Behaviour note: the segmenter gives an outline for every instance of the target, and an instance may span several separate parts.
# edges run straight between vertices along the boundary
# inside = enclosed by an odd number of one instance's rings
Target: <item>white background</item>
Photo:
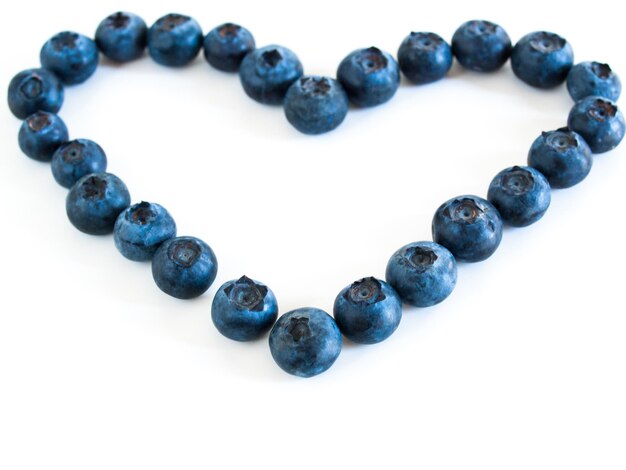
[[[387,258],[404,243],[430,238],[430,220],[437,206],[449,198],[469,192],[483,196],[492,177],[504,167],[525,163],[529,145],[540,132],[563,126],[572,103],[564,87],[549,91],[535,90],[514,79],[509,66],[487,77],[453,68],[448,80],[420,88],[403,84],[392,102],[374,109],[352,110],[339,130],[317,138],[299,135],[286,121],[280,108],[259,105],[245,96],[236,77],[213,70],[201,58],[181,71],[158,66],[147,58],[120,68],[104,61],[89,82],[68,89],[61,113],[73,138],[91,138],[103,146],[109,158],[109,169],[128,183],[134,203],[144,199],[162,204],[175,216],[181,234],[197,235],[213,247],[221,264],[216,282],[202,298],[181,302],[160,292],[152,282],[149,264],[131,263],[117,253],[110,237],[87,236],[74,229],[65,218],[64,190],[53,181],[48,166],[22,156],[16,138],[20,123],[6,110],[1,113],[0,198],[2,202],[0,309],[0,467],[4,469],[395,468],[452,469],[626,469],[626,302],[624,298],[624,190],[626,147],[596,157],[589,178],[574,188],[554,192],[552,205],[542,221],[525,229],[507,229],[498,252],[485,262],[460,266],[457,288],[445,303],[430,309],[406,309],[400,328],[388,341],[368,348],[347,343],[330,371],[309,381],[288,376],[272,362],[266,339],[243,345],[221,337],[210,323],[210,301],[219,284],[244,274],[267,283],[278,297],[281,313],[305,305],[330,310],[338,290],[364,275],[383,277]],[[375,45],[393,53],[409,31],[433,30],[449,40],[462,21],[479,17],[500,23],[515,41],[528,32],[545,28],[569,39],[578,60],[605,60],[626,77],[623,24],[615,3],[526,2],[280,2],[276,1],[58,2],[15,2],[3,8],[1,86],[18,71],[38,65],[39,48],[54,33],[68,28],[91,36],[100,20],[120,8],[140,14],[149,24],[171,10],[196,17],[205,31],[225,21],[236,21],[252,30],[259,46],[277,42],[297,52],[307,73],[334,75],[338,62],[353,49]]]

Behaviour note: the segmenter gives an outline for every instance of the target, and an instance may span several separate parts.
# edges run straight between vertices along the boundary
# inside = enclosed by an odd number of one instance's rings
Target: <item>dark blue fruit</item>
[[[107,173],[93,173],[83,177],[71,188],[66,198],[66,213],[71,223],[79,230],[87,234],[100,235],[111,233],[118,215],[130,205],[130,195],[126,186],[117,176]]]
[[[502,67],[511,55],[512,46],[510,38],[502,27],[492,22],[481,20],[472,20],[461,25],[455,32],[452,39],[452,52],[462,66],[467,69],[479,72],[492,72]]]
[[[115,223],[113,232],[115,245],[120,253],[125,257],[134,261],[146,261],[151,259],[158,248],[163,242],[176,236],[176,225],[174,220],[166,209],[158,204],[143,201],[129,207],[119,214]]]
[[[439,303],[448,297],[454,289],[457,279],[457,265],[453,255],[448,249],[434,242],[423,241],[411,243],[397,250],[388,261],[386,272],[386,280],[396,291],[404,303],[418,307],[428,307]]]
[[[453,59],[451,48],[445,40],[436,34],[428,32],[412,32],[403,41],[398,50],[398,61],[400,69],[405,76],[413,83],[418,84],[424,84],[436,81],[444,77],[452,66]]]
[[[498,210],[504,222],[516,227],[521,227],[529,225],[537,221],[544,215],[550,204],[551,196],[550,186],[544,175],[532,167],[522,167],[514,166],[499,172],[491,182],[488,192],[488,199]]]
[[[621,93],[621,82],[617,74],[613,72],[609,65],[597,62],[583,62],[573,66],[568,74],[566,83],[568,91],[574,101],[578,101],[589,96],[594,96],[603,97],[616,102]]]
[[[90,77],[95,71],[97,67],[99,58],[98,49],[94,41],[83,35],[73,32],[66,31],[57,34],[47,41],[43,46],[40,52],[41,66],[51,71],[65,83],[69,85],[82,83]]]
[[[284,47],[276,45],[270,45],[255,50],[246,55],[242,61],[239,71],[240,80],[244,90],[249,97],[261,103],[268,104],[282,104],[288,89],[303,73],[303,67],[295,53]]]
[[[511,56],[511,63],[513,71],[517,77],[529,85],[540,88],[552,88],[564,82],[572,66],[574,57],[571,46],[564,38],[552,33],[542,31],[528,34],[521,38],[514,46]]]
[[[53,113],[57,113],[61,107],[64,99],[64,89],[59,79],[51,72],[42,68],[25,70],[14,76],[9,85],[8,92],[8,104],[11,111],[17,118],[24,119],[38,111],[43,111]]]
[[[238,71],[242,60],[247,54],[255,49],[255,42],[251,33],[245,28],[239,25],[231,23],[225,23],[211,30],[204,38],[204,56],[208,63],[217,69],[228,72],[234,72]]]
[[[593,153],[603,153],[611,150],[617,146],[624,137],[626,126],[623,114],[618,108],[617,104],[612,101],[605,98],[590,96],[577,102],[571,110],[568,119],[568,127],[582,136],[589,145]]]
[[[497,210],[490,202],[477,196],[467,195],[451,199],[440,206],[435,213],[432,224],[433,240],[447,248],[458,261],[476,262],[484,260],[493,254],[499,245],[502,237],[502,220]]]
[[[360,107],[368,107],[381,104],[391,99],[398,89],[400,82],[400,76],[398,64],[391,55],[375,47],[355,50],[342,60],[337,71],[337,78],[346,91],[351,102]]]
[[[23,121],[18,134],[18,142],[21,149],[27,156],[36,160],[43,161],[50,161],[54,153],[58,147],[68,140],[68,131],[66,126],[62,119],[55,114],[47,113],[49,112],[38,111]]]
[[[347,96],[341,85],[335,79],[317,76],[306,76],[300,78],[293,83],[288,90],[284,102],[284,109],[287,119],[296,129],[306,134],[321,134],[334,129],[342,123],[348,111],[349,105]]]
[[[99,49],[105,56],[114,61],[119,62],[128,62],[136,59],[142,56],[147,44],[147,26],[142,18],[132,13],[119,11],[109,16],[102,21],[97,28],[95,35],[95,41]]]
[[[77,139],[62,144],[54,153],[52,158],[51,167],[52,173],[56,181],[63,187],[70,188],[81,178],[86,175],[92,173],[98,173],[106,171],[107,163],[106,155],[101,147],[96,143],[87,139]]]
[[[226,337],[238,341],[250,341],[260,337],[270,330],[278,315],[278,308],[275,296],[267,286],[259,282],[244,276],[239,279],[230,281],[221,286],[214,297],[211,311],[212,321],[219,332]]]
[[[149,29],[147,38],[148,50],[150,55],[154,61],[162,65],[174,67],[181,67],[191,62],[198,54],[202,46],[203,35],[200,25],[193,19],[188,16],[172,13],[159,18]]]
[[[330,368],[340,354],[342,345],[342,339],[340,331],[332,317],[322,310],[315,308],[301,308],[289,312],[281,316],[272,329],[269,338],[270,351],[276,363],[285,371],[290,374],[302,377],[311,377],[319,374]]]
[[[152,260],[152,272],[155,282],[160,289],[167,294],[180,299],[188,299],[198,297],[208,289],[216,277],[218,266],[217,260],[213,251],[206,243],[195,237],[184,236],[170,239],[162,243],[155,253]]]
[[[388,338],[397,328],[400,323],[402,315],[402,304],[398,295],[390,285],[373,277],[369,277],[357,281],[343,289],[336,298],[333,311],[334,318],[342,334],[352,341],[364,344],[371,344],[378,343]]]

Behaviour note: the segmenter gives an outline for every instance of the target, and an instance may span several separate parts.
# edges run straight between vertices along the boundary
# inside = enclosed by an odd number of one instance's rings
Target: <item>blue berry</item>
[[[147,44],[147,26],[142,18],[132,13],[119,11],[109,16],[102,21],[97,28],[95,35],[95,41],[99,49],[105,56],[114,61],[119,62],[128,62],[136,59],[142,56]]]
[[[217,69],[228,72],[234,72],[238,71],[242,60],[247,54],[255,49],[255,42],[251,33],[245,28],[239,25],[231,23],[225,23],[215,28],[208,33],[204,39],[204,56],[208,63]]]
[[[83,35],[74,32],[66,31],[57,34],[47,41],[43,46],[40,53],[41,66],[51,71],[65,83],[69,85],[82,83],[88,79],[95,71],[97,67],[99,58],[98,49],[94,41]]]
[[[511,56],[511,63],[513,71],[518,78],[531,86],[541,88],[552,88],[564,82],[573,64],[573,52],[569,43],[563,38],[553,33],[541,31],[528,34],[521,38],[514,46]]]
[[[616,147],[620,143],[624,136],[626,127],[624,116],[613,101],[600,97],[591,96],[578,101],[570,111],[568,119],[568,127],[582,136],[589,145],[593,153],[603,153],[611,150]]]
[[[567,76],[567,88],[570,95],[574,101],[578,101],[589,96],[597,96],[606,98],[613,101],[617,101],[621,92],[621,82],[618,76],[612,70],[609,65],[597,62],[583,62],[573,66]]]
[[[562,128],[555,131],[544,132],[533,142],[528,155],[528,165],[536,169],[544,175],[552,188],[568,188],[582,181],[589,173],[593,162],[590,148],[581,136],[567,128]]]
[[[400,76],[398,64],[391,55],[375,47],[371,47],[364,49],[359,49],[352,52],[342,60],[337,71],[337,78],[346,91],[351,102],[360,107],[368,107],[378,105],[386,102],[394,96],[400,84]]]
[[[261,103],[268,104],[282,104],[288,89],[303,73],[303,67],[295,53],[284,47],[276,45],[270,45],[255,50],[246,55],[242,61],[239,71],[240,80],[244,90],[249,97]]]
[[[388,338],[397,328],[400,323],[402,315],[402,304],[398,295],[390,285],[373,277],[369,277],[357,281],[343,289],[336,298],[333,311],[334,317],[340,331],[349,339],[357,343],[368,344],[378,343]]]
[[[461,25],[455,32],[452,39],[452,52],[462,66],[467,69],[479,72],[492,72],[502,67],[511,55],[512,45],[510,38],[504,29],[495,23],[483,20],[472,20]]]
[[[551,197],[550,186],[544,175],[532,167],[522,167],[514,166],[499,172],[491,182],[488,192],[488,200],[496,207],[504,222],[516,227],[521,227],[529,225],[537,221],[544,215],[550,204]]]
[[[156,284],[162,291],[171,296],[181,299],[188,299],[200,296],[210,287],[216,277],[218,266],[216,257],[212,249],[203,241],[194,237],[185,236],[172,238],[162,243],[155,253],[152,260],[152,273]]]
[[[130,205],[130,195],[126,186],[117,176],[107,173],[94,173],[82,177],[70,190],[66,198],[66,213],[71,223],[79,230],[85,233],[95,235],[104,235],[112,232],[118,215]]]
[[[176,236],[176,225],[174,220],[166,209],[159,204],[142,201],[127,208],[117,216],[113,231],[115,245],[120,253],[128,259],[135,261],[144,261],[151,260],[158,247],[165,241]]]
[[[24,119],[38,111],[44,111],[52,113],[57,113],[61,107],[64,99],[64,89],[59,79],[51,72],[42,68],[25,70],[14,76],[9,85],[8,92],[8,104],[11,111],[17,118]]]
[[[321,134],[334,129],[342,123],[348,111],[349,105],[347,96],[343,88],[336,80],[318,76],[306,76],[300,78],[293,83],[288,90],[284,102],[284,109],[287,119],[296,129],[306,134]]]
[[[219,332],[226,337],[238,341],[250,341],[260,337],[270,330],[278,315],[278,308],[276,299],[273,293],[266,285],[244,276],[239,279],[230,281],[220,287],[213,300],[211,312],[212,321]]]
[[[311,377],[319,374],[330,368],[340,354],[342,345],[342,339],[340,331],[332,317],[322,310],[315,308],[301,308],[289,312],[281,316],[272,329],[269,338],[270,351],[276,363],[285,371],[290,374],[302,377]]]
[[[386,270],[386,280],[395,290],[403,302],[416,307],[428,307],[439,303],[448,297],[454,289],[457,279],[457,265],[454,257],[450,251],[437,243],[426,241],[421,241],[408,244],[397,250],[389,259]]]
[[[52,157],[51,167],[52,173],[56,181],[63,187],[70,188],[81,178],[86,175],[92,173],[98,173],[106,171],[107,163],[106,155],[101,147],[96,143],[87,139],[77,139],[62,144],[54,153]]]
[[[499,245],[502,237],[502,220],[497,210],[490,202],[477,196],[467,195],[451,199],[440,206],[435,213],[432,224],[433,240],[447,248],[459,261],[476,262],[484,260],[493,254]]]
[[[193,19],[188,16],[172,13],[159,18],[149,29],[147,38],[148,50],[150,55],[154,61],[162,65],[174,67],[181,67],[191,62],[198,54],[202,46],[203,35],[200,25]]]
[[[28,157],[41,161],[50,161],[54,153],[58,147],[68,140],[68,131],[66,126],[62,119],[56,115],[42,111],[38,111],[23,121],[18,134],[18,142],[21,149]]]
[[[453,59],[451,48],[445,40],[435,33],[425,32],[412,32],[403,41],[398,50],[398,61],[400,69],[405,76],[412,82],[416,84],[424,84],[436,81],[444,77],[452,66]]]

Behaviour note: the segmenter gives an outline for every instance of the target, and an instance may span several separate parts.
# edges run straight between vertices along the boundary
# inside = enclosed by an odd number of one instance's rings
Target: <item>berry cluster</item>
[[[157,20],[149,29],[139,16],[119,11],[103,20],[96,30],[95,40],[74,32],[60,32],[45,43],[40,52],[41,67],[22,71],[13,78],[8,89],[8,105],[15,116],[24,120],[19,131],[19,146],[26,155],[38,161],[50,161],[54,179],[69,190],[65,205],[69,221],[82,232],[97,235],[113,233],[116,248],[129,260],[152,262],[152,273],[157,286],[168,295],[183,299],[200,296],[212,285],[217,273],[217,259],[211,248],[199,238],[178,236],[173,216],[161,205],[142,201],[133,205],[126,185],[116,176],[106,172],[107,158],[101,146],[87,139],[69,140],[68,129],[57,114],[64,100],[64,86],[84,82],[96,71],[100,52],[116,63],[139,59],[146,49],[158,64],[180,68],[195,59],[202,48],[208,64],[225,72],[238,72],[245,93],[258,102],[283,106],[287,120],[302,133],[319,134],[335,129],[346,117],[350,103],[358,107],[372,107],[392,99],[399,85],[401,71],[411,83],[426,84],[445,77],[455,58],[463,67],[476,72],[492,72],[502,67],[510,57],[515,76],[533,87],[550,88],[564,83],[575,102],[564,128],[542,133],[531,145],[526,166],[513,166],[498,173],[489,186],[487,200],[470,194],[452,198],[437,209],[432,222],[433,241],[412,242],[396,251],[389,260],[384,281],[368,276],[344,288],[336,297],[332,316],[317,308],[300,308],[278,317],[277,299],[267,285],[244,276],[223,284],[214,296],[211,313],[214,326],[226,337],[239,341],[255,340],[271,330],[269,344],[273,358],[286,372],[308,378],[329,369],[341,352],[342,334],[354,342],[369,344],[385,340],[396,330],[402,318],[402,303],[418,307],[434,306],[449,296],[457,281],[457,261],[476,262],[489,258],[501,243],[503,223],[520,228],[540,220],[550,204],[551,188],[567,188],[584,180],[592,167],[592,154],[610,151],[623,140],[626,124],[615,102],[621,93],[620,80],[606,63],[584,62],[574,65],[572,48],[566,40],[553,33],[537,32],[526,35],[513,46],[507,32],[497,24],[477,20],[464,23],[455,32],[450,45],[437,34],[426,32],[412,33],[401,42],[396,61],[392,55],[373,46],[351,52],[339,65],[336,78],[303,75],[303,67],[295,53],[277,44],[258,48],[249,30],[230,22],[216,27],[204,36],[198,22],[187,16],[171,13]]]

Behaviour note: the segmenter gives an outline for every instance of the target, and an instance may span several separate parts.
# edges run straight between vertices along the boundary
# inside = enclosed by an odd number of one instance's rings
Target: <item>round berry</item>
[[[33,159],[41,161],[50,161],[54,153],[61,145],[67,141],[69,137],[67,128],[62,119],[55,114],[42,111],[38,111],[23,121],[18,134],[18,142],[20,147],[24,154]]]
[[[462,66],[467,69],[479,72],[492,72],[502,67],[511,55],[512,45],[510,38],[502,27],[494,23],[483,20],[472,20],[461,25],[455,32],[452,39],[452,52]]]
[[[59,79],[51,72],[42,68],[25,70],[14,76],[9,85],[8,92],[8,104],[11,111],[17,118],[24,119],[38,111],[43,111],[53,113],[57,113],[61,107],[64,99],[64,89]]]
[[[57,34],[47,41],[43,46],[40,52],[41,66],[51,71],[65,83],[69,85],[82,83],[88,79],[95,71],[97,67],[99,58],[98,49],[94,41],[86,36],[74,32],[66,31]]]
[[[71,188],[79,179],[88,174],[93,173],[98,173],[106,171],[107,163],[106,155],[101,147],[96,143],[87,139],[77,139],[62,144],[54,153],[52,157],[51,168],[53,176],[60,185],[67,188]]]
[[[197,56],[202,46],[203,35],[200,25],[191,17],[179,14],[171,13],[160,18],[149,28],[147,39],[148,51],[153,60],[161,65],[173,67],[180,67],[188,64]]]
[[[568,127],[582,136],[589,145],[593,153],[603,153],[611,150],[617,146],[624,137],[626,126],[623,114],[618,108],[617,104],[610,100],[600,97],[590,96],[577,102],[571,110],[568,119]]]
[[[424,84],[436,81],[444,77],[452,66],[453,60],[451,48],[445,40],[436,34],[428,32],[412,32],[403,41],[400,46],[398,52],[398,61],[400,69],[405,76],[413,83],[418,84]]]
[[[231,23],[225,23],[215,28],[208,33],[204,39],[204,56],[208,63],[215,68],[227,72],[237,72],[244,57],[247,54],[255,49],[255,42],[251,33],[245,28],[239,25]]]
[[[596,96],[606,98],[613,101],[617,101],[621,93],[621,82],[617,74],[614,73],[609,65],[597,62],[583,62],[573,66],[568,74],[566,83],[568,91],[574,101],[578,101],[589,96]]]
[[[107,57],[116,62],[128,62],[136,59],[142,56],[147,44],[147,26],[142,18],[132,13],[119,11],[109,16],[102,21],[97,28],[95,35],[95,41],[100,51]]]

